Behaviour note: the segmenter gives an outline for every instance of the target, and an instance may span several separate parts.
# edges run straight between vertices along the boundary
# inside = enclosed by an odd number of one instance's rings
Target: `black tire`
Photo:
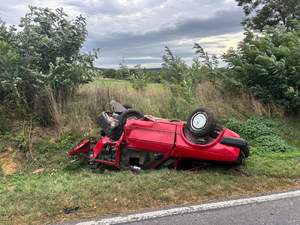
[[[108,117],[109,116],[108,113],[104,112],[103,111],[97,119],[97,125],[101,128],[104,133],[102,134],[110,135],[111,133],[111,125],[109,120]]]
[[[187,120],[187,122],[186,126],[188,129],[194,136],[199,137],[209,135],[216,127],[216,120],[214,114],[210,111],[205,108],[201,108],[203,107],[199,108],[192,113]]]
[[[133,109],[129,109],[125,111],[118,117],[119,122],[119,126],[116,127],[112,132],[110,136],[111,139],[116,141],[117,140],[120,138],[123,132],[124,127],[126,123],[127,119],[132,118],[136,119],[140,119],[144,117],[144,115],[140,112]]]
[[[133,107],[127,104],[122,105],[127,109],[133,109]]]
[[[245,152],[241,150],[237,161],[236,160],[236,165],[243,165],[245,158],[246,158],[245,153]]]

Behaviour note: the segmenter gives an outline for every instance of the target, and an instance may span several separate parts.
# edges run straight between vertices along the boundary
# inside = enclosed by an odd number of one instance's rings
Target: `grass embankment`
[[[221,90],[214,91],[209,84],[199,88],[197,104],[212,108],[225,122],[227,126],[236,130],[248,139],[253,147],[252,153],[243,166],[234,167],[206,164],[194,171],[175,171],[171,170],[151,171],[143,171],[137,174],[127,171],[116,171],[109,168],[104,168],[94,171],[87,169],[82,161],[72,160],[66,157],[65,152],[84,136],[98,137],[98,131],[93,122],[96,113],[108,107],[107,102],[113,98],[133,105],[144,112],[158,116],[173,116],[168,110],[169,104],[169,92],[156,84],[149,85],[144,93],[137,93],[125,82],[97,81],[82,87],[76,99],[69,105],[67,110],[61,115],[61,125],[64,129],[61,136],[56,136],[51,132],[41,132],[38,128],[33,129],[32,141],[27,139],[23,133],[9,134],[0,136],[0,168],[5,169],[3,163],[8,167],[17,165],[17,172],[9,176],[3,176],[4,171],[0,172],[0,224],[40,224],[51,223],[74,219],[168,206],[178,204],[189,204],[272,191],[281,191],[300,187],[300,147],[299,143],[300,131],[299,124],[281,119],[272,120],[263,118],[255,119],[246,119],[250,116],[268,116],[271,110],[245,94],[244,97],[223,95]],[[64,208],[74,208],[79,207],[77,212],[68,215],[64,214]],[[232,117],[240,120],[226,120]],[[31,143],[29,152],[27,144]],[[13,154],[8,154],[10,148]]]
[[[0,223],[5,224],[40,224],[51,223],[78,218],[84,218],[101,215],[125,212],[147,208],[155,208],[177,204],[185,204],[198,203],[207,201],[271,191],[279,191],[299,187],[293,179],[285,178],[278,179],[278,178],[261,175],[251,175],[245,176],[240,173],[233,171],[226,171],[222,168],[218,169],[214,168],[195,172],[179,171],[167,171],[169,170],[144,172],[136,174],[127,171],[121,172],[107,172],[103,174],[94,174],[89,171],[83,170],[71,173],[66,171],[62,171],[48,172],[40,175],[26,174],[19,174],[6,178],[2,178],[0,188],[1,195],[0,212],[1,219]],[[64,215],[63,209],[67,207],[80,207],[78,213],[70,215]]]

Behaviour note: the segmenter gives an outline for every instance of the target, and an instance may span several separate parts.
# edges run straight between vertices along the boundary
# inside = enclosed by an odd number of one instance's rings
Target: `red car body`
[[[240,138],[238,134],[226,128],[221,129],[217,136],[211,142],[204,144],[200,144],[194,143],[186,136],[184,131],[185,127],[185,122],[179,121],[171,121],[159,118],[147,117],[143,119],[131,119],[126,122],[122,135],[117,141],[111,140],[108,136],[104,136],[99,139],[97,143],[93,146],[89,140],[85,139],[80,142],[77,146],[68,152],[69,155],[76,155],[85,154],[91,163],[99,163],[112,166],[119,168],[123,166],[131,166],[129,160],[122,164],[122,155],[130,150],[131,152],[144,155],[151,154],[156,158],[146,165],[143,165],[144,168],[159,168],[166,162],[172,159],[176,168],[184,158],[185,159],[216,161],[238,163],[244,158],[249,155],[249,151],[247,142]],[[112,157],[102,157],[101,154],[106,155],[109,150]],[[242,141],[243,145],[236,144],[235,141]],[[138,166],[143,163],[134,163]],[[234,141],[232,144],[230,140]]]

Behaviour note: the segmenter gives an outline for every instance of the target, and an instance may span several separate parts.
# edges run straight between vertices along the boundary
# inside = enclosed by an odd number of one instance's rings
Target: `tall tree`
[[[294,19],[299,20],[300,18],[300,0],[236,0],[239,6],[243,7],[244,13],[245,11],[246,19],[242,22],[247,27],[256,30],[262,31],[266,25],[273,26],[278,24],[282,24],[288,27],[293,27],[293,23],[290,22]]]
[[[18,30],[13,27],[8,27],[0,20],[0,103],[6,102],[5,108],[11,108],[15,111],[19,109],[21,117],[32,115],[43,123],[51,122],[50,112],[48,109],[49,94],[47,90],[51,90],[54,100],[64,103],[67,101],[68,97],[72,95],[78,86],[91,80],[95,74],[93,70],[93,63],[97,55],[97,51],[89,54],[81,52],[81,48],[87,36],[86,21],[84,17],[79,16],[72,20],[64,13],[63,9],[52,10],[48,8],[31,7],[29,12],[21,19]]]

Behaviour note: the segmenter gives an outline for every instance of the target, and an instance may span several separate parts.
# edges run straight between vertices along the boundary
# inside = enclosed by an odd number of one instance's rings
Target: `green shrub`
[[[262,136],[273,135],[279,135],[279,131],[275,123],[271,121],[266,119],[256,118],[251,118],[243,122],[240,121],[235,119],[231,119],[226,122],[226,126],[231,129],[239,133],[240,135],[249,140],[254,140],[254,139]]]
[[[58,140],[46,138],[41,140],[35,144],[34,149],[40,154],[46,154],[50,153],[51,154],[54,152],[65,152],[74,147],[81,139],[86,138],[95,138],[95,135],[89,132],[85,131],[79,132],[81,131],[73,131],[65,133],[58,139]]]
[[[136,90],[141,91],[145,90],[148,81],[146,80],[146,76],[145,69],[140,66],[142,65],[137,65],[133,68],[135,69],[130,73],[130,75],[129,79],[132,85],[132,87]]]
[[[257,146],[260,153],[261,152],[271,152],[269,151],[276,152],[284,152],[290,150],[291,148],[281,137],[274,135],[267,135],[265,136],[260,136],[253,140],[253,145]]]
[[[292,147],[288,145],[286,141],[280,136],[281,132],[280,128],[280,124],[274,121],[269,119],[259,118],[251,118],[245,121],[242,121],[231,119],[225,122],[225,126],[241,135],[244,138],[250,142],[251,146],[254,146],[255,152],[272,152],[270,151],[279,152],[284,152],[292,148]]]
[[[56,151],[56,143],[52,142],[51,141],[48,137],[47,139],[43,139],[39,141],[39,142],[34,145],[35,149],[38,153],[40,155],[50,152],[53,153]]]
[[[59,139],[59,140],[50,139],[48,138],[40,140],[39,142],[35,144],[35,148],[38,153],[41,154],[45,154],[49,153],[51,154],[58,151],[66,151],[72,148],[75,144],[79,142],[79,140],[83,138],[85,134],[84,132],[80,133],[81,132],[70,132],[63,134]]]

